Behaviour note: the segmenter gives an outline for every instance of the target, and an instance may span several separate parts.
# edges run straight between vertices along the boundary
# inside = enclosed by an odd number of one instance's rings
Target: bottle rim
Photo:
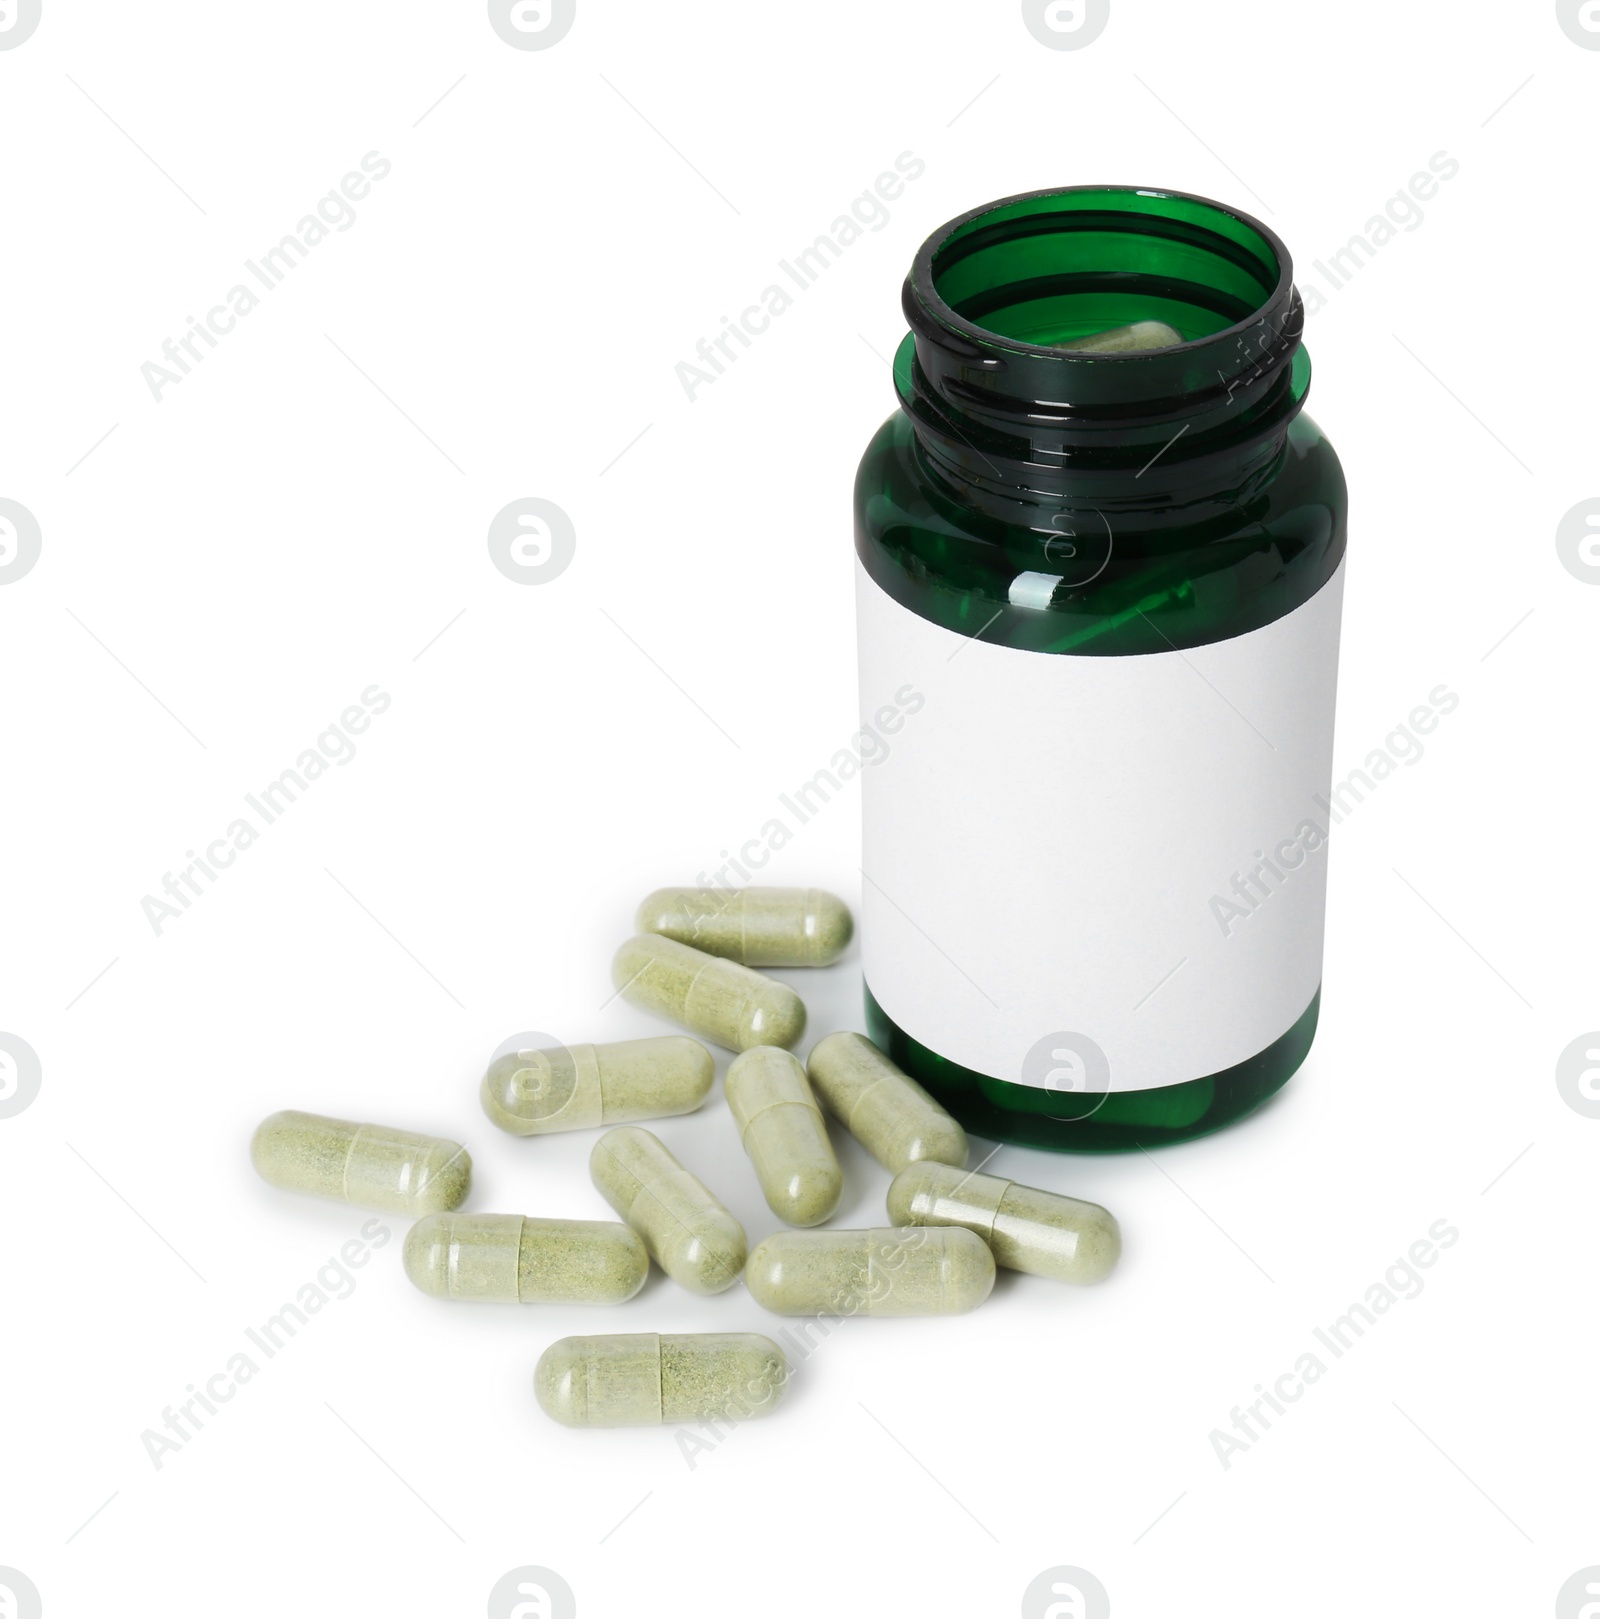
[[[1192,194],[1154,187],[1086,185],[1025,192],[969,210],[934,231],[917,253],[901,299],[911,333],[895,368],[897,393],[922,432],[1036,467],[1088,459],[1107,467],[1131,458],[1180,427],[1193,438],[1180,456],[1278,430],[1301,408],[1310,378],[1302,347],[1304,305],[1294,286],[1292,257],[1276,232],[1243,211]],[[1186,338],[1171,347],[1123,353],[1074,351],[1059,345],[1084,331],[1166,317]]]

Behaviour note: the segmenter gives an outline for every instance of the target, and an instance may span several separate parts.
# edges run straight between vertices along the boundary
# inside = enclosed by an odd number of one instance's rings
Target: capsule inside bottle
[[[1181,334],[1168,324],[1153,320],[1143,320],[1053,345],[1064,350],[1088,353],[1128,353],[1161,349],[1181,344],[1184,340]]]

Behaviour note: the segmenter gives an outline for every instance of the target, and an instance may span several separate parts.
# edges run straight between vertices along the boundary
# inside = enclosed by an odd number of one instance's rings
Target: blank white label
[[[1328,816],[1315,800],[1329,792],[1343,566],[1311,600],[1270,625],[1206,647],[1119,658],[1038,653],[972,640],[921,618],[889,597],[857,563],[863,724],[907,685],[925,700],[894,738],[888,756],[863,771],[863,952],[866,981],[882,1007],[912,1038],[977,1073],[1050,1088],[1129,1091],[1176,1084],[1235,1066],[1283,1035],[1308,1006],[1321,980]]]

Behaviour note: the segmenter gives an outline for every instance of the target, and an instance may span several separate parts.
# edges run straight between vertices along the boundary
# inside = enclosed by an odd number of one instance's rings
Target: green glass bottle
[[[1332,448],[1301,410],[1311,376],[1289,252],[1268,228],[1240,212],[1194,196],[1141,188],[1079,187],[1013,197],[952,220],[922,246],[903,290],[908,334],[893,367],[900,408],[872,440],[857,475],[856,518],[863,725],[883,736],[879,759],[863,772],[863,946],[869,1031],[891,1056],[977,1135],[1063,1150],[1111,1150],[1188,1139],[1236,1119],[1286,1082],[1310,1049],[1319,1005],[1335,682],[1346,527],[1345,481]]]

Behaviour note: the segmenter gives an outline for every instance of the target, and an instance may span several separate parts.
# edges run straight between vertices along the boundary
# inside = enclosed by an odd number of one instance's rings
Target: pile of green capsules
[[[525,1303],[625,1303],[643,1287],[652,1259],[675,1283],[700,1296],[721,1293],[742,1277],[755,1302],[778,1315],[909,1316],[967,1312],[990,1296],[997,1265],[1080,1285],[1105,1278],[1121,1253],[1118,1223],[1101,1206],[965,1169],[969,1147],[962,1126],[861,1034],[841,1031],[819,1041],[803,1065],[791,1052],[807,1021],[800,996],[756,967],[823,967],[839,958],[854,932],[848,907],[818,889],[662,889],[647,898],[612,970],[622,996],[737,1054],[725,1077],[726,1098],[768,1205],[790,1227],[748,1251],[745,1231],[729,1209],[652,1134],[631,1122],[692,1113],[713,1086],[714,1058],[702,1042],[682,1035],[514,1052],[493,1062],[480,1087],[483,1109],[497,1126],[520,1137],[608,1126],[590,1154],[591,1179],[621,1223],[457,1212],[470,1190],[471,1157],[460,1143],[375,1125],[282,1111],[261,1123],[251,1143],[254,1167],[271,1184],[417,1218],[404,1243],[405,1270],[418,1288],[441,1299]],[[640,1334],[567,1337],[544,1352],[535,1371],[535,1393],[546,1414],[572,1427],[601,1427],[764,1415],[779,1403],[791,1371],[781,1348],[753,1333]],[[822,1112],[824,1105],[890,1173],[887,1228],[814,1230],[837,1211],[844,1183]]]

